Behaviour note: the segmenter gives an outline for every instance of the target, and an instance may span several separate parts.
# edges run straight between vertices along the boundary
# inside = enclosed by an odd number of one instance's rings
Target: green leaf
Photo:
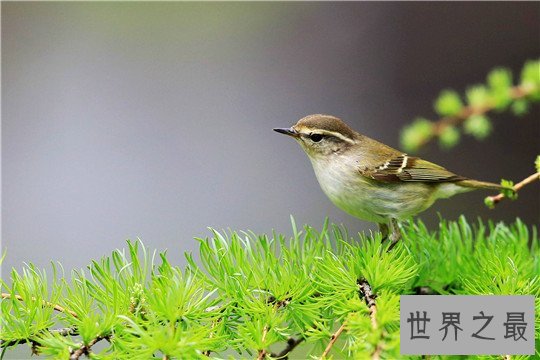
[[[434,107],[436,112],[441,116],[454,116],[458,114],[461,110],[463,108],[463,104],[457,92],[450,90],[443,90],[435,102]]]
[[[517,116],[521,116],[525,115],[528,111],[529,105],[529,103],[527,99],[521,98],[523,99],[518,99],[513,102],[511,106],[512,112]]]
[[[535,61],[528,61],[524,66],[522,70],[521,77],[521,85],[528,93],[527,98],[536,101],[540,101],[540,59]]]
[[[491,196],[489,196],[484,199],[484,201],[485,205],[490,209],[494,209],[495,206],[494,201]]]
[[[484,85],[477,85],[467,89],[466,93],[466,97],[469,105],[476,108],[482,108],[490,105],[490,95],[487,89]]]
[[[540,60],[534,61],[527,61],[524,66],[521,73],[521,86],[533,86],[537,87],[540,86]]]
[[[540,155],[538,155],[535,161],[535,167],[537,172],[540,172]]]
[[[426,119],[422,118],[416,118],[413,123],[407,126],[402,130],[401,135],[401,145],[404,149],[406,151],[412,152],[417,151],[420,146],[431,138],[433,130],[433,123]]]
[[[504,179],[501,180],[501,185],[503,188],[501,191],[505,196],[506,197],[511,200],[516,200],[518,196],[517,192],[514,189],[514,185],[513,181]]]
[[[514,185],[513,181],[504,179],[501,179],[501,186],[505,187],[506,188],[512,188]]]
[[[510,70],[506,68],[495,68],[489,73],[487,77],[487,81],[491,89],[498,89],[503,88],[509,90],[512,85],[512,74]]]
[[[464,132],[473,136],[479,140],[483,140],[491,133],[492,129],[492,125],[490,120],[484,115],[473,115],[467,119],[464,123]]]
[[[447,149],[453,147],[459,142],[460,138],[460,133],[458,129],[454,126],[446,126],[441,132],[439,135],[439,142],[440,146]]]
[[[488,84],[490,88],[490,96],[493,102],[493,104],[497,110],[502,110],[510,104],[512,100],[511,96],[512,78],[512,74],[509,69],[501,68],[496,68],[489,73],[487,78]]]

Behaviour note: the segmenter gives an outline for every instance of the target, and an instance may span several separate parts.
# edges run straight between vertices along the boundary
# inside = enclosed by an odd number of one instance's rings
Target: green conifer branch
[[[225,351],[236,351],[241,358],[281,359],[307,357],[362,358],[379,359],[399,357],[399,295],[413,293],[428,287],[439,294],[532,294],[540,297],[540,247],[535,227],[531,229],[518,220],[514,224],[470,223],[462,218],[454,222],[442,221],[438,231],[429,231],[421,221],[405,223],[403,241],[387,254],[387,244],[381,244],[381,235],[350,237],[344,228],[325,223],[320,232],[308,226],[298,231],[295,226],[291,239],[275,233],[271,236],[232,232],[224,233],[214,231],[210,238],[200,239],[200,263],[187,253],[188,265],[184,269],[170,264],[165,253],[153,254],[139,242],[128,242],[128,250],[115,250],[111,256],[92,262],[86,270],[74,271],[69,279],[52,268],[54,276],[47,278],[46,272],[29,265],[11,272],[11,280],[0,280],[0,292],[21,296],[22,301],[11,295],[0,300],[0,346],[3,351],[23,343],[32,344],[32,350],[50,358],[75,359],[87,355],[97,358],[132,359],[202,359],[222,357]],[[76,313],[76,317],[65,311],[55,311],[52,303]],[[540,322],[537,318],[537,339],[540,333]],[[94,347],[100,340],[104,346]]]
[[[535,181],[540,180],[540,172],[536,172],[514,185],[510,185],[512,190],[513,191],[504,191],[496,195],[485,197],[485,204],[490,208],[494,208],[496,204],[505,198],[508,198],[512,200],[516,200],[518,191],[527,185]],[[502,182],[503,186],[505,183],[505,179]]]
[[[438,139],[441,146],[445,148],[451,148],[459,142],[461,136],[460,125],[463,132],[480,140],[484,139],[491,133],[492,125],[487,115],[491,111],[501,112],[510,109],[516,117],[525,114],[531,103],[540,102],[540,60],[527,61],[523,67],[519,84],[513,85],[511,72],[503,68],[494,69],[487,75],[487,85],[478,85],[468,88],[465,95],[466,105],[459,94],[452,90],[443,90],[434,103],[435,110],[440,117],[438,120],[432,121],[419,117],[401,131],[401,145],[406,151],[415,152],[433,140]]]

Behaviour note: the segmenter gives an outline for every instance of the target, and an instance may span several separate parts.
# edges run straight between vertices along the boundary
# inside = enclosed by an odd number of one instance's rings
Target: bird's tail
[[[456,184],[465,187],[473,189],[482,189],[500,191],[508,188],[506,188],[499,184],[488,182],[474,180],[470,179],[465,179],[467,180],[462,180],[457,182]],[[507,189],[512,190],[512,187]]]

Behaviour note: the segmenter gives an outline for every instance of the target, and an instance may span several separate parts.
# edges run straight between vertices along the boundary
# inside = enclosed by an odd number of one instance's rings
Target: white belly
[[[364,220],[380,223],[386,223],[390,218],[404,219],[414,215],[428,208],[436,199],[433,186],[420,183],[384,183],[365,178],[355,171],[356,167],[355,163],[345,163],[334,158],[333,161],[312,161],[313,167],[321,188],[324,192],[337,207],[354,216]]]

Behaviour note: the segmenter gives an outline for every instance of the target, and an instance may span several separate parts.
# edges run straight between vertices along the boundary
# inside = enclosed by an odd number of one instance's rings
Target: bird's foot
[[[381,243],[384,243],[389,237],[389,229],[387,224],[381,223],[379,225],[379,231],[380,231],[382,236],[381,241]]]
[[[392,218],[391,224],[392,232],[389,237],[390,241],[391,241],[390,245],[387,250],[387,252],[390,252],[396,245],[401,238],[402,237],[401,232],[398,225],[396,220]]]

